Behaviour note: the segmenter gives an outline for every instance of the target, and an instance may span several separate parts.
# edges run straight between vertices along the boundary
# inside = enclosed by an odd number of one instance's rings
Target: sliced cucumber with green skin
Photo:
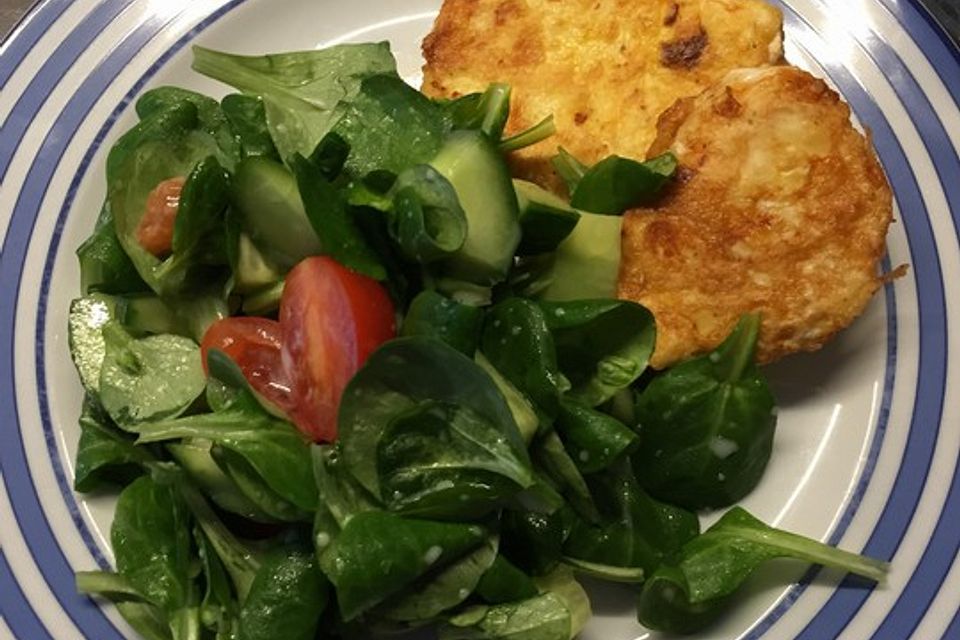
[[[580,212],[581,217],[571,234],[557,248],[550,284],[541,292],[540,297],[545,300],[560,301],[600,298],[615,298],[621,255],[621,241],[622,217]]]
[[[322,253],[322,246],[306,214],[295,177],[282,164],[262,158],[248,158],[238,165],[232,184],[232,201],[241,215],[243,229],[258,248],[284,271],[288,270],[304,258]]]
[[[237,242],[237,257],[234,272],[234,290],[240,293],[251,293],[262,289],[282,279],[283,275],[279,268],[258,249],[247,233],[240,233]]]
[[[566,203],[563,199],[531,182],[515,179],[513,181],[519,205],[519,218],[523,236],[517,252],[522,255],[532,255],[555,250],[559,244],[571,234],[580,219],[580,214]]]
[[[207,328],[214,322],[229,315],[229,310],[224,300],[214,293],[192,297],[163,299],[157,296],[144,295],[118,299],[116,318],[128,332],[136,336],[171,334],[193,338],[197,342],[201,342]]]
[[[136,335],[153,334],[184,334],[184,326],[178,315],[162,300],[156,296],[137,296],[124,299],[117,314],[117,319],[124,325],[127,330]]]
[[[505,160],[496,147],[484,134],[478,131],[455,131],[448,138],[438,154],[430,164],[453,185],[468,222],[467,238],[460,250],[441,264],[445,276],[485,286],[492,285],[505,279],[521,237],[517,199]]]

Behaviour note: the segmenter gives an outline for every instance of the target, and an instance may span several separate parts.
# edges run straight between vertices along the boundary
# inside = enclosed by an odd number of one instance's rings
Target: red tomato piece
[[[302,260],[286,277],[280,308],[283,364],[292,382],[296,402],[291,417],[299,429],[317,442],[331,442],[337,437],[336,419],[341,396],[348,382],[375,349],[395,336],[395,319],[393,305],[385,289],[377,281],[349,270],[329,257],[317,256]]]
[[[214,322],[205,333],[201,345],[201,355],[205,372],[207,367],[207,355],[210,349],[217,349],[224,352],[238,365],[252,388],[264,399],[273,405],[283,414],[288,415],[294,403],[290,380],[282,363],[281,348],[282,331],[278,321],[256,317],[229,317]]]
[[[137,241],[145,249],[156,257],[161,258],[171,253],[175,219],[178,211],[181,192],[185,181],[185,177],[175,177],[159,183],[148,195],[144,213],[138,225],[136,232]]]

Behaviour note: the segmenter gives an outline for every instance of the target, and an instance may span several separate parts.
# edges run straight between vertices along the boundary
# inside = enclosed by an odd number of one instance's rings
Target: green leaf
[[[448,114],[454,128],[459,129],[478,129],[494,142],[499,142],[501,138],[510,113],[510,105],[511,89],[509,85],[501,83],[491,83],[483,93],[474,93],[465,95],[438,105]]]
[[[440,640],[571,640],[574,636],[571,623],[571,614],[562,598],[554,593],[549,592],[518,602],[470,608],[449,620],[439,631]]]
[[[573,385],[568,396],[590,407],[598,406],[613,397],[616,393],[632,384],[645,370],[654,347],[656,331],[653,316],[647,309],[633,302],[616,300],[583,300],[570,302],[540,302],[544,317],[554,339],[560,369]]]
[[[534,480],[525,448],[508,439],[503,426],[464,406],[439,401],[427,400],[391,420],[377,446],[377,463],[381,494],[391,510],[414,516],[446,519],[475,518],[485,515],[502,501],[533,485]]]
[[[272,489],[252,464],[242,455],[231,449],[215,444],[211,451],[212,457],[243,495],[254,504],[259,512],[267,514],[271,519],[282,522],[307,522],[312,520],[312,513],[296,506]]]
[[[258,97],[239,94],[230,94],[223,98],[220,105],[223,113],[240,143],[241,158],[254,157],[263,157],[279,161],[281,160],[270,134],[266,119],[266,113],[263,103]]]
[[[308,160],[318,166],[326,179],[333,181],[341,175],[351,150],[350,145],[342,136],[332,130],[324,135],[310,155]]]
[[[316,508],[317,494],[313,476],[309,445],[295,428],[288,423],[265,414],[248,394],[244,394],[244,400],[215,413],[201,414],[170,420],[141,425],[138,429],[140,443],[157,442],[182,438],[203,438],[234,452],[243,458],[272,491],[302,511],[311,512]]]
[[[431,290],[424,290],[416,296],[410,304],[401,328],[401,336],[427,336],[439,339],[467,356],[473,356],[478,342],[483,313],[479,308],[459,303]]]
[[[558,147],[558,154],[551,159],[551,163],[558,174],[563,180],[571,194],[575,192],[579,183],[589,168],[562,147]]]
[[[231,168],[239,158],[240,150],[237,139],[229,122],[219,104],[213,99],[202,94],[178,87],[170,86],[161,86],[147,91],[136,101],[136,111],[141,120],[146,120],[167,110],[174,109],[186,102],[196,107],[199,126],[215,138],[223,157]]]
[[[639,486],[629,463],[626,459],[619,461],[605,473],[589,476],[590,489],[601,515],[601,521],[596,525],[577,519],[563,547],[564,556],[576,567],[609,580],[638,582],[651,573],[663,562],[699,533],[699,523],[695,514],[652,500]],[[633,573],[622,569],[637,569]]]
[[[348,268],[378,280],[386,279],[386,272],[377,255],[368,244],[353,219],[344,195],[325,178],[320,168],[301,156],[295,154],[290,159],[307,217],[321,243],[324,252]]]
[[[485,543],[475,550],[449,566],[433,573],[428,573],[409,589],[409,593],[404,594],[385,603],[376,610],[377,615],[392,621],[413,623],[431,621],[441,614],[464,602],[474,591],[497,557],[498,540],[497,536],[490,536]]]
[[[178,101],[143,118],[138,124],[122,135],[110,150],[107,160],[106,169],[108,187],[116,181],[130,157],[141,145],[184,137],[193,131],[203,130],[197,106],[192,101]],[[210,149],[216,149],[216,141],[206,134],[202,136],[206,139]]]
[[[122,491],[118,499],[111,532],[111,540],[118,570],[145,599],[169,614],[187,605],[194,598],[192,576],[193,551],[190,535],[190,515],[175,486],[156,482],[148,475],[136,480]]]
[[[172,243],[172,254],[154,267],[152,278],[156,284],[158,292],[168,297],[185,294],[199,288],[195,283],[224,278],[217,272],[225,272],[227,262],[224,227],[224,214],[229,202],[229,176],[214,156],[209,156],[197,164],[190,173],[183,187],[174,224]]]
[[[729,594],[763,561],[779,557],[789,557],[857,574],[873,581],[884,582],[888,568],[886,563],[831,547],[815,540],[768,526],[740,507],[735,507],[730,510],[701,536],[692,540],[684,547],[678,564],[688,581],[690,601],[694,603],[702,602]]]
[[[415,165],[428,162],[437,154],[450,127],[444,112],[429,99],[394,74],[369,76],[362,80],[358,93],[341,106],[341,115],[332,130],[346,141],[351,150],[344,169],[353,177],[362,178],[375,171],[384,171],[396,175]]]
[[[528,444],[533,440],[540,427],[540,418],[531,402],[493,366],[481,351],[474,351],[474,360],[491,378],[507,402],[524,442]],[[477,308],[464,305],[466,308],[475,309]]]
[[[498,145],[498,149],[505,154],[511,153],[533,145],[547,139],[555,134],[557,130],[554,120],[554,116],[550,114],[532,126],[507,138],[502,139]]]
[[[534,404],[541,414],[541,421],[555,416],[559,406],[559,396],[565,383],[562,379],[557,365],[555,345],[544,314],[536,303],[520,298],[509,298],[494,306],[487,314],[481,338],[481,351],[496,369]]]
[[[108,294],[118,294],[137,293],[150,290],[137,271],[133,263],[123,248],[117,236],[113,215],[105,202],[93,232],[76,251],[80,268],[81,291],[85,294],[100,292]]]
[[[596,522],[599,518],[593,499],[586,481],[555,431],[551,431],[537,440],[531,449],[531,455],[535,462],[557,486],[557,488],[564,496],[577,513],[589,522]]]
[[[476,587],[476,592],[487,604],[499,604],[531,598],[538,594],[537,586],[525,573],[501,555],[497,555],[493,563],[482,576]]]
[[[186,260],[193,254],[203,251],[202,244],[211,241],[209,237],[213,232],[221,230],[223,225],[222,215],[228,204],[229,197],[229,176],[214,156],[209,156],[197,164],[189,176],[182,190],[172,238],[173,256],[180,260]]]
[[[200,161],[220,153],[215,138],[199,127],[196,108],[189,102],[183,102],[174,108],[166,109],[142,122],[144,128],[141,132],[136,128],[124,136],[111,151],[108,161],[108,206],[113,217],[117,238],[143,280],[159,295],[182,295],[195,286],[201,286],[211,279],[203,271],[192,279],[184,274],[185,265],[173,270],[141,246],[136,231],[145,212],[149,194],[162,182],[171,178],[189,176]],[[207,214],[207,192],[200,188],[195,196],[204,203],[197,218],[205,218]],[[215,195],[216,188],[208,193]],[[196,200],[192,206],[201,204]],[[221,202],[211,206],[222,206]]]
[[[132,601],[120,601],[115,603],[116,608],[127,623],[146,640],[174,640],[166,615],[156,607],[144,602]]]
[[[145,601],[143,596],[128,579],[118,573],[94,571],[95,572],[77,572],[75,578],[77,591],[84,594],[98,595],[112,601],[122,616],[132,628],[146,640],[174,640],[168,615],[158,607]],[[180,635],[176,638],[187,638],[191,636]]]
[[[344,459],[353,476],[372,494],[379,497],[381,484],[377,463],[377,448],[389,424],[398,416],[424,401],[435,401],[460,406],[496,426],[518,458],[525,457],[525,447],[506,401],[489,376],[470,359],[438,340],[418,336],[397,339],[386,344],[369,357],[365,365],[354,377],[343,394],[338,416],[338,431]]]
[[[294,548],[278,550],[261,565],[240,611],[238,640],[272,640],[280,637],[286,640],[312,640],[316,635],[320,620],[328,599],[328,586],[319,570],[314,553]]]
[[[239,480],[245,489],[257,495],[249,499],[272,501],[268,509],[284,514],[286,519],[302,519],[317,506],[317,495],[313,477],[309,445],[300,433],[288,422],[268,414],[254,396],[245,377],[234,362],[220,350],[211,350],[207,359],[211,376],[228,387],[217,401],[215,412],[141,425],[137,430],[140,443],[159,442],[183,438],[207,440],[241,457],[246,464],[227,453],[222,453],[219,462],[226,465],[235,482]],[[256,511],[261,512],[265,505],[259,504]]]
[[[652,629],[676,633],[692,633],[704,627],[722,614],[731,597],[756,568],[768,560],[776,558],[792,558],[851,572],[874,581],[883,582],[888,570],[887,563],[840,550],[806,537],[769,527],[741,508],[734,507],[704,533],[688,542],[671,562],[662,565],[644,586],[638,600],[638,617],[641,623]]]
[[[174,417],[185,411],[204,390],[206,381],[200,362],[200,350],[193,341],[179,336],[163,335],[134,339],[115,322],[111,322],[102,327],[106,348],[99,381],[101,403],[112,419],[123,428],[129,430],[144,422]]]
[[[587,594],[570,569],[561,566],[544,576],[534,579],[541,592],[553,593],[561,598],[571,615],[571,638],[578,635],[592,616],[591,603]]]
[[[241,56],[195,47],[193,67],[197,72],[230,85],[246,94],[260,97],[264,103],[267,124],[280,155],[285,160],[297,152],[308,157],[316,144],[332,127],[339,115],[334,108],[343,100],[352,99],[358,92],[363,78],[374,75],[396,74],[396,65],[386,42],[365,44],[347,44],[316,50],[260,56]]]
[[[115,318],[118,304],[114,298],[101,294],[93,294],[71,301],[68,320],[68,340],[72,359],[80,377],[81,382],[87,391],[95,394],[99,392],[99,379],[106,348],[102,330],[103,326]]]
[[[692,509],[726,507],[749,493],[761,478],[770,456],[776,423],[775,400],[765,380],[753,361],[760,316],[749,315],[743,317],[729,338],[712,353],[677,365],[652,380],[636,401],[638,427],[643,444],[634,457],[638,477],[645,488],[660,499]]]
[[[612,215],[619,215],[631,208],[649,203],[657,196],[673,175],[677,167],[677,159],[669,152],[642,163],[615,155],[609,156],[591,167],[582,175],[572,190],[571,206],[591,212]]]
[[[424,265],[450,256],[462,247],[467,237],[467,220],[453,187],[449,181],[428,165],[415,165],[400,174],[393,188],[393,205],[390,215],[390,232],[404,256],[410,260]]]
[[[239,540],[222,522],[199,491],[187,482],[182,482],[177,485],[183,500],[228,574],[232,581],[238,597],[242,602],[246,597],[262,562],[261,556],[249,546]]]
[[[364,512],[354,516],[320,556],[320,565],[324,573],[336,588],[338,605],[344,620],[349,621],[404,589],[426,573],[446,566],[482,544],[488,534],[480,526],[407,519],[384,512]]]
[[[119,430],[95,399],[88,395],[84,400],[82,413],[80,419],[81,435],[76,456],[74,475],[74,490],[84,493],[96,490],[106,484],[115,484],[124,485],[143,472],[146,465],[155,459],[145,448],[136,446],[131,437]]]
[[[344,527],[352,517],[362,512],[380,510],[382,506],[377,503],[375,498],[359,485],[346,468],[341,454],[336,447],[329,445],[312,445],[311,450],[314,472],[319,496],[324,507],[337,524],[338,529]]]
[[[530,511],[505,510],[501,517],[501,550],[505,557],[532,575],[544,575],[553,570],[560,561],[563,544],[568,534],[568,520],[572,519],[568,507],[552,514],[538,513]]]
[[[193,532],[194,538],[197,544],[198,554],[200,559],[205,586],[205,590],[201,605],[201,616],[203,620],[208,622],[213,621],[208,626],[212,627],[218,634],[229,635],[232,631],[238,611],[239,606],[234,597],[231,587],[229,577],[224,566],[207,536],[199,526],[195,526]]]
[[[243,493],[234,481],[217,465],[211,454],[212,443],[208,440],[191,438],[175,443],[167,443],[166,448],[178,465],[182,468],[193,483],[219,508],[256,522],[272,523],[276,521]]]
[[[560,404],[560,410],[555,424],[555,428],[574,462],[583,474],[589,474],[604,470],[623,455],[635,449],[639,443],[637,436],[633,431],[612,416],[592,409],[574,400],[563,398]]]

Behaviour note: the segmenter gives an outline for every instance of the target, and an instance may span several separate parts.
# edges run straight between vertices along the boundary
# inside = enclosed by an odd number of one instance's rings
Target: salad
[[[588,168],[561,149],[554,163],[571,191],[569,203],[531,183],[511,180],[505,154],[550,136],[550,116],[527,132],[504,138],[511,89],[501,84],[451,101],[431,100],[402,82],[386,43],[252,57],[194,48],[194,69],[238,90],[220,100],[175,87],[150,89],[135,104],[140,122],[117,141],[106,160],[107,196],[94,232],[78,250],[84,294],[72,303],[68,329],[72,353],[85,393],[74,483],[77,492],[119,490],[111,536],[117,571],[77,574],[78,590],[107,598],[145,639],[356,639],[429,626],[443,639],[571,640],[590,617],[590,603],[577,575],[617,582],[636,592],[638,622],[651,629],[692,634],[722,615],[753,570],[769,559],[787,557],[883,580],[886,565],[766,525],[734,504],[759,483],[770,456],[776,422],[775,400],[754,359],[760,317],[747,314],[717,350],[660,372],[647,367],[657,334],[653,316],[639,304],[615,299],[622,211],[653,200],[670,183],[678,163],[668,154],[643,162],[612,156]],[[729,508],[713,526],[701,532],[696,511]]]

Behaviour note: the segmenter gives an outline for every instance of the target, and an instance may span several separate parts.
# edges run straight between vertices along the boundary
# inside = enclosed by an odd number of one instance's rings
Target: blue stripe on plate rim
[[[59,19],[61,15],[71,4],[71,0],[48,0],[33,7],[14,28],[0,50],[0,91],[4,88],[9,79],[46,31]]]
[[[4,266],[0,279],[4,297],[13,293],[12,299],[2,308],[10,317],[3,325],[4,333],[13,326],[13,315],[29,239],[42,200],[54,171],[67,145],[103,90],[142,48],[176,16],[163,20],[149,19],[130,32],[90,74],[71,98],[49,132],[31,166],[15,207],[3,248]],[[5,447],[1,457],[4,479],[10,489],[11,505],[38,568],[64,610],[77,627],[97,638],[119,637],[119,632],[99,608],[88,606],[77,597],[71,569],[45,518],[27,466],[23,442],[18,438],[13,446]],[[4,396],[14,398],[15,379],[11,368],[11,375],[3,380],[10,390]],[[13,424],[19,424],[15,400],[3,408],[3,414],[13,412]],[[13,332],[8,339],[0,338],[0,343],[11,345],[9,353],[11,361],[13,356]],[[48,449],[55,450],[55,443],[50,438],[52,432],[45,429]],[[9,265],[18,264],[18,269],[9,270]],[[96,25],[97,33],[107,24]],[[41,401],[45,403],[45,392],[41,391]]]
[[[50,179],[67,146],[103,91],[129,63],[145,44],[179,16],[180,12],[164,19],[148,18],[125,37],[81,84],[51,128],[31,166],[17,200],[2,250],[4,260],[0,269],[0,299],[7,301],[2,307],[3,320],[0,344],[10,345],[8,360],[0,364],[0,372],[9,367],[9,375],[0,376],[4,396],[14,400],[0,409],[5,424],[19,425],[15,396],[15,374],[13,365],[14,311],[30,236]],[[64,610],[78,628],[97,639],[120,638],[120,633],[103,612],[76,593],[72,570],[45,519],[27,464],[23,441],[18,437],[9,446],[0,448],[0,468],[10,493],[11,505],[36,565]],[[180,39],[148,71],[114,111],[119,114],[132,97],[166,60],[204,29],[244,0],[236,0],[218,9]],[[63,474],[49,422],[49,411],[45,408],[47,419],[44,429],[47,445],[61,479]],[[83,23],[83,29],[91,28],[98,34],[108,23],[96,25]],[[74,501],[68,504],[76,521],[82,522]],[[99,146],[108,127],[95,137],[94,146]],[[46,401],[46,391],[40,388],[39,398],[43,405]],[[92,551],[92,538],[86,530],[85,541]],[[45,311],[45,300],[41,299],[40,313]]]
[[[906,585],[876,632],[877,637],[905,638],[910,636],[927,612],[960,547],[960,539],[951,528],[960,518],[960,466],[954,472],[950,489],[929,544]],[[914,123],[919,126],[922,139],[941,183],[951,175],[960,175],[960,160],[933,108],[913,74],[888,44],[875,33],[871,33],[872,48],[865,46],[860,35],[856,36],[861,47],[879,69],[886,71],[901,96]],[[960,213],[960,191],[949,191],[945,193],[956,226],[957,217]],[[842,631],[843,627],[827,630],[808,627],[811,638],[832,637]],[[914,510],[928,478],[929,463],[912,503]],[[865,599],[862,594],[857,594],[860,601],[850,613],[851,619]],[[896,512],[897,504],[892,498],[886,509]],[[897,548],[904,538],[902,533],[896,541]],[[957,78],[950,76],[955,89]],[[876,536],[877,547],[881,546],[880,537]],[[944,351],[943,376],[946,367]]]
[[[99,135],[98,138],[97,142],[98,144],[101,138]],[[58,225],[62,227],[62,219]],[[121,105],[121,107],[123,106],[125,105]],[[911,252],[912,253],[913,253],[912,249]],[[847,92],[845,91],[844,91],[845,93]],[[63,210],[66,211],[66,210],[67,209]],[[56,248],[54,247],[53,247],[54,249]],[[924,306],[926,305],[921,305]]]
[[[3,599],[2,611],[6,614],[5,618],[14,634],[19,638],[41,638],[46,636],[46,630],[29,603],[11,570],[5,554],[0,548],[0,593]]]
[[[11,160],[36,114],[51,92],[61,81],[63,77],[79,57],[100,34],[103,29],[117,18],[134,0],[119,0],[98,5],[84,17],[72,32],[55,49],[32,78],[28,86],[18,98],[0,130],[0,183],[4,180]]]
[[[903,538],[926,482],[937,434],[926,433],[927,437],[933,437],[928,446],[913,450],[914,459],[926,459],[920,464],[906,462],[901,466],[900,475],[885,509],[882,528],[878,526],[866,548],[888,558],[895,553]],[[951,146],[948,153],[930,153],[931,141],[946,138],[942,127],[932,135],[923,133],[929,113],[933,111],[910,72],[882,41],[876,38],[876,47],[869,50],[861,46],[877,67],[883,69],[894,67],[893,77],[901,80],[904,89],[897,88],[915,125],[919,124],[925,145],[943,182],[942,173],[945,166],[957,166],[956,152]],[[827,614],[814,619],[801,637],[818,638],[834,637],[842,631],[867,599],[865,593],[853,591],[838,591],[822,611]],[[905,600],[906,591],[887,617],[899,614],[903,621],[914,615],[915,625],[929,606],[910,600],[908,607],[897,609]],[[939,570],[944,575],[950,561],[932,568],[921,563],[915,568],[914,577],[921,573],[927,576],[935,576]],[[907,470],[924,468],[923,475],[914,477]],[[920,364],[921,376],[930,374],[929,369]],[[930,351],[921,344],[921,360]],[[940,354],[942,368],[945,372],[945,354]],[[918,398],[918,403],[926,408],[926,398]],[[908,455],[914,444],[912,437],[907,449]],[[919,281],[925,280],[920,272],[915,275]],[[947,197],[954,201],[956,194],[947,193]],[[899,634],[888,637],[907,637]],[[905,217],[910,209],[903,209]],[[922,419],[919,424],[930,424]],[[840,609],[846,612],[846,616],[841,615]],[[945,373],[937,371],[941,377]],[[930,334],[924,331],[921,336]],[[941,584],[942,578],[935,583]]]

